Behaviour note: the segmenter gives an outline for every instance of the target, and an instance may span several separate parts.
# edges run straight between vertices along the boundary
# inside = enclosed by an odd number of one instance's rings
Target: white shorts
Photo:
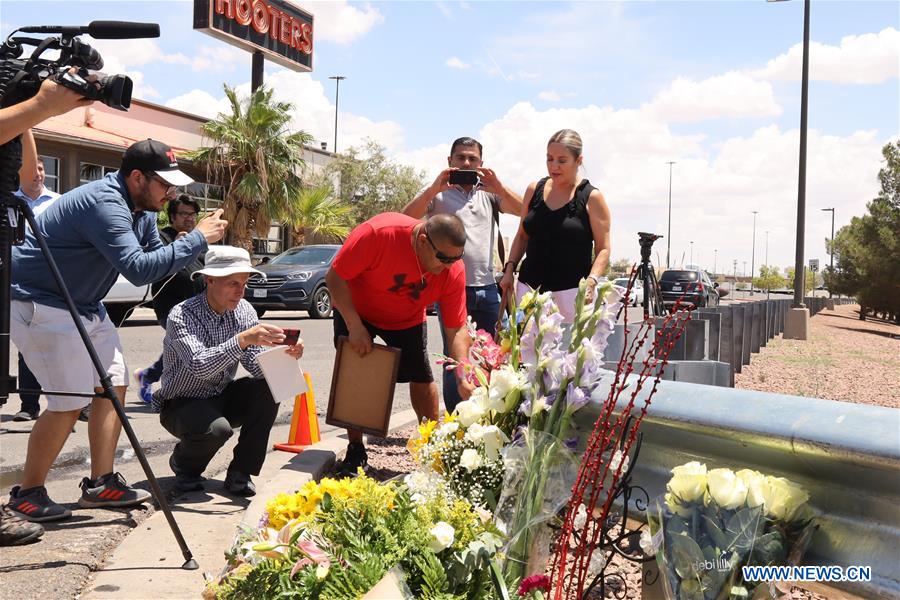
[[[11,300],[10,315],[10,332],[12,340],[44,390],[67,392],[93,393],[100,385],[99,376],[68,311],[29,301]],[[111,377],[113,386],[127,386],[127,371],[122,348],[116,328],[107,316],[101,320],[97,315],[90,318],[79,316],[96,351],[102,365]],[[47,410],[60,412],[78,410],[88,405],[92,399],[87,397],[47,395],[48,403]]]

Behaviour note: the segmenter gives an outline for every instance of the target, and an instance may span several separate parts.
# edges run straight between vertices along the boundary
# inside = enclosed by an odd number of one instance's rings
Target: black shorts
[[[399,330],[387,330],[379,328],[363,320],[364,325],[373,339],[378,337],[387,345],[399,349],[401,353],[397,382],[402,383],[412,382],[417,383],[429,383],[434,381],[433,375],[427,349],[427,327],[425,322],[411,328]],[[336,309],[333,313],[334,343],[337,348],[338,337],[350,335],[347,326],[339,312]]]

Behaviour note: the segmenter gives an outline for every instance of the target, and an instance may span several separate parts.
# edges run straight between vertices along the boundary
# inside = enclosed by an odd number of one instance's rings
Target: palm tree
[[[185,154],[187,158],[206,168],[209,181],[224,187],[224,218],[229,221],[229,239],[232,244],[246,249],[252,253],[252,238],[254,233],[261,237],[266,235],[272,221],[285,215],[290,201],[300,187],[300,175],[305,166],[303,158],[304,145],[311,143],[313,137],[304,131],[288,132],[293,104],[272,100],[273,91],[261,86],[247,98],[239,98],[234,88],[225,85],[224,90],[231,109],[230,113],[221,113],[214,119],[201,126],[202,134],[213,144]]]
[[[348,235],[350,230],[349,222],[352,208],[342,202],[340,198],[334,195],[331,186],[324,185],[316,187],[305,187],[296,192],[289,200],[285,213],[280,216],[281,220],[291,227],[292,245],[305,245],[307,235],[315,236],[325,241],[339,241]]]

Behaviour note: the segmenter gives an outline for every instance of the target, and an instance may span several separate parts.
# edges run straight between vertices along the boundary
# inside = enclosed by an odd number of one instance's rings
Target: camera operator
[[[63,114],[75,108],[89,106],[93,101],[46,78],[41,85],[36,95],[16,105],[0,109],[0,145],[5,144],[35,125],[51,117]]]
[[[144,285],[176,273],[224,235],[226,224],[218,209],[188,235],[164,247],[156,227],[156,214],[175,193],[177,187],[193,181],[179,170],[173,150],[159,141],[145,140],[134,144],[125,151],[119,171],[66,193],[40,216],[37,225],[55,258],[82,321],[121,403],[127,387],[127,373],[120,339],[101,302],[121,272],[134,285]],[[113,461],[121,424],[111,402],[97,395],[94,399],[47,394],[48,408],[38,419],[30,435],[22,482],[10,492],[9,508],[30,521],[49,521],[68,518],[72,512],[50,499],[43,484],[52,465],[61,450],[83,406],[92,405],[88,428],[91,457],[91,476],[82,479],[79,506],[92,508],[132,506],[148,500],[150,493],[128,486],[121,474],[113,471]],[[11,336],[44,389],[83,393],[102,392],[97,374],[32,232],[27,232],[24,244],[12,249]]]
[[[92,101],[49,80],[44,80],[36,96],[19,104],[10,107],[0,108],[0,144],[5,144],[19,135],[26,133],[29,128],[52,116],[63,114],[76,107],[90,105]],[[11,511],[5,505],[0,508],[0,547],[24,544],[37,541],[45,531],[41,525],[24,520]]]

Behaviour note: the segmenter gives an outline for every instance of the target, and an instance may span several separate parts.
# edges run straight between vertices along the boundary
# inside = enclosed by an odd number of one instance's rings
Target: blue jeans
[[[18,389],[37,390],[41,389],[41,385],[28,367],[21,353],[18,353]],[[21,411],[32,413],[36,413],[40,411],[39,400],[39,394],[31,393],[20,393]]]
[[[496,324],[500,309],[500,292],[497,284],[491,284],[484,286],[466,286],[466,306],[468,315],[472,317],[477,329],[482,329],[493,336],[496,334]],[[446,409],[451,414],[461,399],[458,392],[455,372],[443,370],[443,396]],[[449,350],[440,310],[437,310],[441,327],[444,354],[449,356]]]

